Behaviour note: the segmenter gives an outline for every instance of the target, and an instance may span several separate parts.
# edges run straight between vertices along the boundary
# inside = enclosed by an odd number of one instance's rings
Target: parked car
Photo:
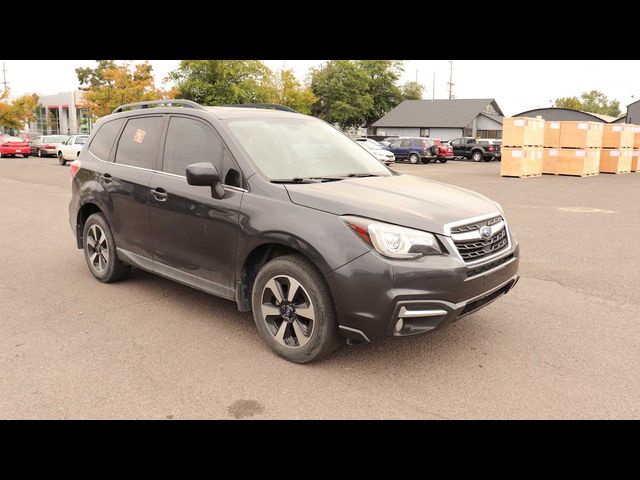
[[[66,135],[48,135],[37,137],[30,142],[30,153],[42,157],[52,155],[56,156],[61,147],[70,137]]]
[[[89,135],[70,135],[57,149],[57,155],[60,165],[64,166],[66,162],[75,160],[79,155]]]
[[[18,137],[0,134],[0,157],[15,157],[16,155],[20,155],[26,158],[29,156],[29,146],[27,142],[22,139]]]
[[[357,142],[362,146],[374,155],[375,157],[386,165],[391,165],[389,164],[395,163],[395,156],[392,152],[387,149],[369,142]]]
[[[366,146],[368,146],[379,149],[387,149],[387,146],[386,146],[380,142],[377,141],[369,138],[357,138],[356,141]]]
[[[449,160],[454,158],[453,149],[449,143],[441,140],[442,139],[435,138],[434,141],[438,147],[437,160],[441,162],[441,163],[445,163]]]
[[[402,137],[397,139],[388,146],[389,150],[395,155],[396,161],[408,160],[411,164],[416,164],[420,162],[427,163],[432,160],[437,158],[438,148],[434,141],[428,138],[420,137]]]
[[[99,119],[78,159],[71,164],[71,198],[68,215],[77,247],[83,250],[88,269],[97,280],[106,283],[124,279],[133,266],[236,302],[239,311],[251,311],[260,336],[276,353],[293,362],[304,363],[329,355],[344,340],[352,344],[392,337],[406,337],[431,332],[481,308],[510,291],[518,281],[519,247],[509,229],[502,207],[484,196],[455,186],[392,171],[328,123],[283,107],[279,109],[204,107],[187,100],[159,100],[126,105]],[[119,289],[105,290],[104,309],[118,302]],[[162,103],[176,106],[147,108]]]
[[[477,162],[481,160],[488,161],[501,158],[501,142],[490,139],[476,139],[472,137],[463,137],[455,139],[450,142],[453,148],[454,154],[457,157],[471,159]]]

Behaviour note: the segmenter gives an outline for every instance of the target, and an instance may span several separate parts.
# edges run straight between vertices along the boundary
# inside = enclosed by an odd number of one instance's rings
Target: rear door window
[[[209,162],[213,164],[223,179],[222,160],[222,143],[209,125],[198,120],[184,117],[171,117],[167,134],[164,153],[163,171],[177,175],[186,176],[186,166],[194,163]]]
[[[89,152],[101,160],[108,161],[111,153],[111,149],[120,129],[125,121],[124,117],[119,119],[102,124],[102,125],[91,141],[91,145],[89,145]]]
[[[118,143],[115,161],[117,163],[141,168],[154,169],[155,163],[155,157],[159,140],[161,136],[164,123],[164,117],[158,116],[149,116],[130,119],[124,129]]]
[[[410,147],[411,145],[411,140],[402,140],[400,143],[400,147]]]

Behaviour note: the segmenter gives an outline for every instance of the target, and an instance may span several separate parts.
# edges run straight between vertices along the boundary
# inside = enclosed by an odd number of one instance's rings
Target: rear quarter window
[[[99,159],[105,161],[109,160],[110,153],[117,134],[125,121],[125,119],[118,119],[116,120],[110,121],[103,124],[93,138],[89,147],[89,152]]]

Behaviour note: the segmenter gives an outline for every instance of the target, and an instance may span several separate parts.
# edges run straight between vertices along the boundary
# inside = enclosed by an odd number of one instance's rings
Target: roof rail
[[[300,113],[291,108],[278,104],[262,103],[252,103],[248,104],[230,104],[220,105],[223,107],[227,107],[250,108],[257,108],[272,109],[289,112],[296,113]]]
[[[125,109],[130,108],[140,109],[147,108],[151,105],[181,105],[187,108],[204,109],[204,107],[197,103],[189,100],[181,99],[163,99],[159,100],[154,100],[138,102],[122,105],[115,109],[112,113],[113,114],[121,112]]]

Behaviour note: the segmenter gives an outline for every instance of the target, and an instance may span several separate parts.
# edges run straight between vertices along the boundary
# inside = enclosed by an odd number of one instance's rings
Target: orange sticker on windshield
[[[133,140],[137,143],[141,144],[143,140],[146,133],[145,131],[138,129],[135,134],[133,138]]]

